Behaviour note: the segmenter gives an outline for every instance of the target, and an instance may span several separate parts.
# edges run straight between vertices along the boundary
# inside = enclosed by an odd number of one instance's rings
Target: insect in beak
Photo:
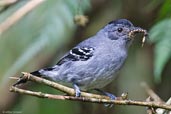
[[[139,27],[134,27],[131,31],[130,29],[129,35],[128,33],[129,38],[133,38],[134,37],[136,33],[143,33],[142,44],[142,48],[144,45],[145,41],[148,36],[148,35],[147,31]]]

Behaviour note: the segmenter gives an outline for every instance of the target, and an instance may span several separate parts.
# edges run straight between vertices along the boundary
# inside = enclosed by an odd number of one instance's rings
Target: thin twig
[[[29,2],[19,9],[9,17],[3,22],[0,24],[0,35],[8,29],[18,21],[29,12],[35,8],[37,6],[45,0],[30,0]]]
[[[157,102],[161,102],[164,103],[162,99],[146,84],[148,83],[142,82],[141,85],[145,90],[150,97],[155,101]]]
[[[165,103],[151,88],[146,84],[148,83],[142,82],[141,85],[146,91],[149,96],[148,100],[149,98],[149,101],[153,101],[158,102],[163,104],[163,103],[167,105],[171,105],[171,98]],[[158,114],[167,114],[171,113],[171,110],[169,113],[168,110],[160,108],[155,109],[157,108],[154,109],[153,107],[150,108],[149,106],[147,112],[151,112],[151,114],[155,114],[153,113]]]
[[[17,77],[9,77],[10,79],[19,80],[21,78]]]
[[[167,112],[169,111],[161,108],[157,108],[159,109],[156,109],[157,114],[171,114],[171,111]],[[171,105],[171,99],[170,97],[166,103],[167,105]]]
[[[3,6],[8,6],[17,2],[19,0],[1,0],[0,3],[0,7]]]
[[[154,108],[152,107],[147,107],[147,111],[146,109],[147,113],[148,114],[156,114],[156,112]],[[146,102],[152,102],[154,100],[149,96],[146,100]]]
[[[85,102],[98,103],[116,104],[119,105],[129,105],[144,106],[157,108],[161,108],[169,110],[171,110],[171,105],[162,104],[155,102],[145,102],[141,101],[125,100],[116,100],[102,99],[82,97],[66,96],[58,95],[48,94],[40,92],[35,92],[27,90],[16,88],[18,87],[13,87],[13,85],[10,89],[11,92],[15,92],[17,93],[29,95],[38,97],[42,98],[46,98],[60,100],[66,100],[81,101]]]

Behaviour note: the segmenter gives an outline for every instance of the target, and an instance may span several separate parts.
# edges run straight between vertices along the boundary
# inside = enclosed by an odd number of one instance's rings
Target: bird
[[[100,90],[100,89],[104,87],[110,83],[116,78],[117,74],[123,66],[128,55],[128,50],[133,41],[134,38],[136,33],[143,32],[145,36],[147,33],[147,31],[139,27],[135,27],[129,20],[125,19],[118,19],[110,22],[96,33],[95,35],[81,42],[70,50],[61,58],[59,60],[56,65],[47,68],[43,68],[30,73],[32,75],[50,79],[57,82],[68,85],[73,87],[75,91],[75,96],[77,97],[81,96],[81,91],[93,90],[94,89],[95,89],[100,91],[114,100],[115,96],[107,92],[104,92]],[[14,85],[14,86],[18,85],[27,81],[21,78]]]

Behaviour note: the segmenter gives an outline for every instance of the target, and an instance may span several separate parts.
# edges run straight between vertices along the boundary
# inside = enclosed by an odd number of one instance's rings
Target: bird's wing
[[[89,59],[93,56],[94,50],[94,48],[90,47],[76,47],[72,49],[65,55],[65,56],[61,58],[57,64],[57,65],[61,65],[66,62],[71,61],[85,61]]]

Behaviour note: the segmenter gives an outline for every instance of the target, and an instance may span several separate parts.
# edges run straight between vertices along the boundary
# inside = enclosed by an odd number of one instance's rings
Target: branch
[[[35,8],[37,6],[45,0],[30,0],[27,4],[22,7],[14,13],[3,22],[0,24],[0,35],[8,29],[18,21],[29,12]]]
[[[147,85],[148,84],[144,82],[142,83],[141,84],[141,85],[145,90],[150,97],[155,101],[164,103],[164,102],[151,88]]]
[[[162,104],[154,102],[145,102],[141,101],[125,100],[113,100],[105,99],[101,99],[86,97],[78,97],[70,96],[56,95],[50,94],[39,92],[35,92],[27,90],[17,88],[12,86],[10,89],[11,92],[14,92],[18,93],[23,94],[34,96],[42,98],[54,99],[59,100],[65,100],[80,101],[86,102],[97,103],[105,103],[110,104],[125,105],[129,105],[144,106],[157,108],[161,108],[169,110],[171,110],[171,106],[170,105]]]
[[[152,89],[147,85],[148,84],[144,82],[142,83],[141,84],[141,85],[145,90],[149,96],[147,100],[149,101],[153,101],[168,104],[166,105],[171,105],[171,98],[169,98],[169,100],[165,103]],[[148,111],[152,113],[149,114],[153,113],[162,114],[166,114],[169,112],[167,110],[160,108],[155,109],[153,108],[148,108]]]
[[[19,0],[1,0],[0,3],[0,7],[3,6],[8,6],[17,2]]]
[[[165,103],[155,102],[146,102],[142,101],[126,100],[119,99],[114,100],[110,100],[110,98],[106,96],[94,94],[91,93],[81,92],[81,97],[74,97],[75,93],[74,89],[61,85],[55,82],[50,81],[39,77],[34,76],[28,73],[23,72],[23,75],[25,75],[21,78],[24,78],[28,80],[44,84],[49,86],[66,93],[73,96],[70,96],[56,95],[50,94],[39,92],[35,92],[27,90],[17,88],[12,86],[10,89],[11,92],[17,92],[15,93],[25,94],[38,97],[45,98],[53,99],[64,100],[85,101],[83,102],[100,103],[115,104],[120,105],[130,105],[143,106],[156,108],[160,108],[168,110],[171,110],[171,105],[163,104]]]
[[[80,97],[68,96],[60,95],[56,95],[50,94],[39,92],[35,92],[27,90],[17,88],[17,87],[12,86],[10,89],[11,92],[16,92],[17,93],[29,95],[38,97],[43,98],[55,99],[60,100],[69,100],[80,101],[95,102],[99,102],[99,103],[104,101],[101,100],[106,100],[107,102],[107,99],[98,99],[94,98]],[[97,100],[99,101],[96,101]]]
[[[171,114],[171,111],[167,112],[169,111],[164,109],[159,108],[155,110],[157,111],[156,112],[159,114]],[[166,103],[167,105],[171,105],[171,99],[170,97]]]

